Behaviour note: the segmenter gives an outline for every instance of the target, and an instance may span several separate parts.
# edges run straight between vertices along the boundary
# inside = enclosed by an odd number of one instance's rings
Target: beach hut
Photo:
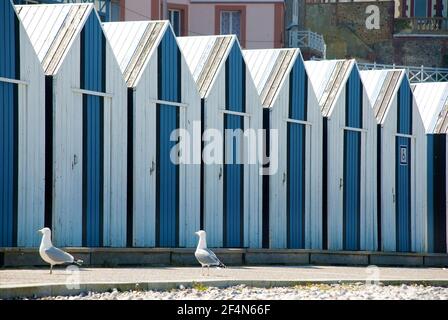
[[[198,243],[194,232],[199,230],[200,208],[200,182],[201,126],[200,99],[195,82],[181,53],[171,26],[168,21],[145,21],[141,22],[120,22],[104,24],[105,30],[128,86],[129,142],[129,162],[128,182],[130,202],[128,212],[128,245],[140,247],[193,247]],[[170,155],[175,146],[180,146],[175,135],[173,140],[171,136],[177,129],[184,130],[188,137],[181,136],[179,140],[191,143],[181,151],[187,157],[174,162]],[[195,162],[191,159],[195,154],[200,159]],[[194,135],[195,126],[199,134]],[[195,150],[193,145],[199,146]]]
[[[46,143],[46,225],[52,227],[54,243],[59,246],[120,247],[126,245],[126,207],[127,131],[126,86],[117,62],[103,32],[100,21],[93,4],[57,4],[53,5],[37,5],[17,6],[16,9],[29,36],[45,73]]]
[[[44,152],[45,139],[44,102],[45,96],[44,85],[45,81],[43,71],[27,35],[17,15],[13,6],[9,0],[2,0],[0,6],[0,133],[0,247],[33,247],[39,245],[39,237],[36,231],[44,225],[44,197],[45,185],[44,175],[45,171]]]
[[[271,166],[272,172],[264,177],[263,187],[265,199],[263,205],[264,247],[281,248],[322,249],[322,118],[318,101],[306,73],[303,60],[299,49],[268,49],[266,50],[243,50],[244,56],[260,97],[264,110],[264,128],[278,131],[275,138],[270,134],[270,155],[278,157],[278,166]]]
[[[447,253],[447,190],[447,149],[448,117],[448,82],[439,82],[437,83],[420,83],[413,85],[413,93],[421,115],[424,124],[427,137],[427,231],[428,252],[441,253]],[[419,181],[417,184],[424,183]]]
[[[256,159],[258,130],[262,128],[262,109],[258,93],[249,73],[238,42],[234,35],[226,36],[206,36],[177,38],[198,88],[201,99],[203,132],[203,152],[201,206],[201,225],[208,233],[208,245],[215,247],[246,247],[257,248],[262,246],[262,163]]]
[[[306,61],[305,66],[320,105],[323,122],[323,152],[322,156],[323,162],[323,214],[323,248],[331,250],[376,250],[376,123],[370,103],[361,81],[359,71],[354,60],[329,60],[327,61]]]
[[[361,71],[361,76],[373,109],[377,124],[377,215],[378,237],[378,250],[406,252],[426,252],[426,140],[424,126],[410,87],[410,83],[404,70],[374,70],[372,71]]]

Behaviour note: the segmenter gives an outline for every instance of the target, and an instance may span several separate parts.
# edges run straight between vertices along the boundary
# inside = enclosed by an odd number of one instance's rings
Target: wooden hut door
[[[1,1],[0,6],[0,11],[2,14],[0,21],[0,126],[0,247],[17,246],[17,188],[18,166],[18,85],[12,81],[20,78],[20,68],[19,27],[18,20],[12,7],[9,1]]]
[[[225,98],[224,129],[224,154],[225,160],[223,176],[224,180],[223,219],[223,243],[225,247],[244,247],[244,201],[245,197],[244,182],[244,166],[243,159],[239,158],[243,155],[244,150],[244,146],[242,130],[245,128],[246,116],[246,67],[239,46],[234,44],[227,59],[225,67],[225,85],[226,83]]]
[[[91,14],[87,20],[81,34],[80,88],[87,91],[83,93],[83,106],[82,110],[83,116],[83,159],[74,158],[72,166],[81,161],[83,170],[83,205],[83,245],[91,247],[103,246],[104,190],[104,98],[106,87],[106,40],[99,22],[95,14]]]
[[[408,82],[404,79],[398,93],[397,124],[396,149],[396,193],[395,197],[396,213],[396,241],[397,251],[403,252],[407,252],[411,251],[411,210],[412,206],[411,197],[411,188],[412,166],[411,160],[412,144],[412,94]]]
[[[308,81],[302,60],[298,58],[290,74],[289,91],[289,103],[287,130],[287,248],[305,248],[305,223],[306,209],[309,203],[307,196],[310,189],[306,182],[306,170],[309,170],[309,166],[310,154],[306,152],[310,145],[310,132],[309,123],[307,123],[307,85]]]
[[[343,246],[344,250],[360,250],[360,224],[361,198],[361,193],[363,189],[361,186],[362,154],[362,119],[363,115],[362,110],[363,103],[362,98],[362,84],[357,69],[353,68],[346,86],[346,102],[345,123],[346,127],[344,131],[343,172],[343,181],[341,181],[341,188],[343,188]]]
[[[158,99],[161,102],[157,104],[156,119],[157,126],[156,131],[157,136],[156,141],[157,148],[156,153],[156,246],[165,247],[177,247],[179,244],[179,196],[180,190],[179,181],[179,164],[171,159],[171,151],[176,145],[178,141],[171,141],[171,134],[180,127],[180,112],[178,104],[181,103],[181,55],[174,36],[171,32],[166,32],[161,41],[158,48]]]

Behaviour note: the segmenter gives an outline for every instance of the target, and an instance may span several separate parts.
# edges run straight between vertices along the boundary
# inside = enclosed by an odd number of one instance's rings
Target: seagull
[[[51,239],[51,230],[48,228],[44,228],[37,231],[42,234],[42,239],[39,250],[39,253],[41,257],[46,263],[50,264],[50,274],[52,274],[52,270],[54,265],[69,264],[76,264],[79,266],[81,266],[83,262],[82,260],[75,260],[72,255],[61,250],[53,246]]]
[[[226,268],[226,267],[217,257],[211,250],[207,248],[206,239],[206,231],[201,230],[194,233],[199,236],[199,240],[197,248],[195,252],[195,256],[198,261],[201,265],[201,275],[203,275],[203,268],[206,267],[208,268],[208,273],[209,275],[210,266],[214,266]]]

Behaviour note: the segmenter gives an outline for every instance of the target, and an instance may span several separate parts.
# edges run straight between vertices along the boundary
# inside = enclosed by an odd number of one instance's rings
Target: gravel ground
[[[243,285],[225,288],[207,287],[200,284],[196,285],[192,288],[185,288],[181,286],[179,289],[170,291],[136,291],[120,292],[115,289],[111,292],[99,293],[90,292],[75,296],[66,297],[68,296],[47,297],[42,300],[174,300],[178,299],[193,300],[238,300],[242,299],[255,300],[271,300],[284,299],[293,300],[297,299],[302,300],[407,300],[448,300],[448,288],[418,285],[403,285],[399,286],[381,285],[366,285],[362,283],[357,283],[353,284],[336,284],[332,285],[322,284],[316,284],[303,286],[270,288],[268,289],[248,287]]]

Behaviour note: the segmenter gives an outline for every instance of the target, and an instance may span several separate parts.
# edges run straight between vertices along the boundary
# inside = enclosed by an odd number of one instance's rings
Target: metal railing
[[[406,18],[395,18],[395,33],[412,33],[435,34],[448,34],[448,18],[438,17],[410,17]]]
[[[107,22],[111,20],[111,0],[14,0],[14,4],[23,4],[46,3],[50,4],[67,3],[94,3],[100,17],[102,21]]]
[[[324,59],[326,56],[326,45],[323,36],[309,30],[301,31],[293,30],[289,30],[289,47],[298,48],[308,48],[312,50],[317,51]]]
[[[431,82],[441,82],[448,81],[448,68],[443,68],[423,67],[425,66],[418,67],[397,65],[393,64],[391,65],[387,64],[367,63],[358,63],[359,69],[364,70],[392,69],[405,69],[406,72],[409,78],[412,83]]]

